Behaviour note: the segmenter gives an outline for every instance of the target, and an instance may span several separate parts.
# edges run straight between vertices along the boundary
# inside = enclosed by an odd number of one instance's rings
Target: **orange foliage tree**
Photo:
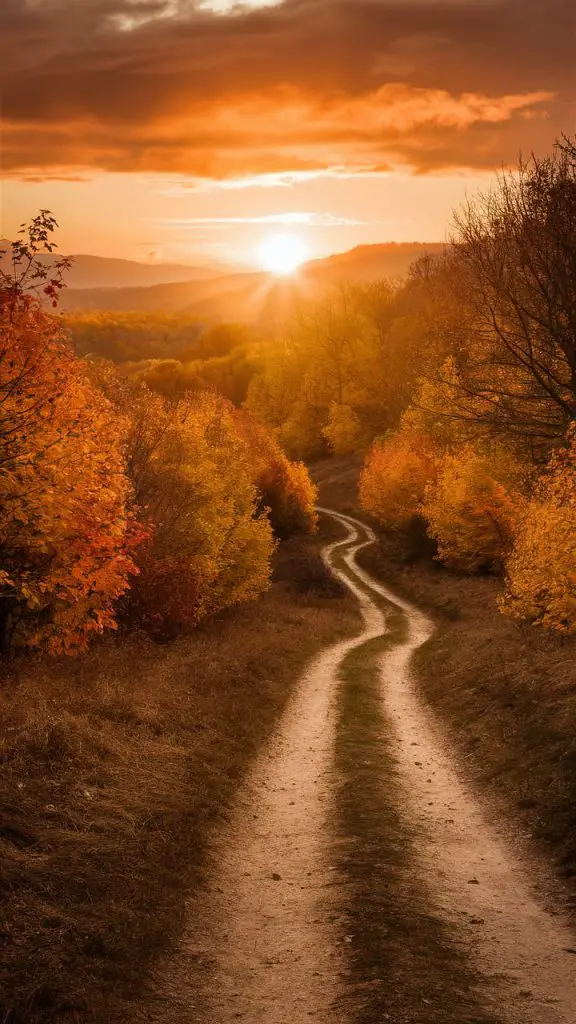
[[[128,469],[140,514],[150,537],[136,552],[139,574],[123,604],[123,619],[128,626],[141,628],[159,638],[168,639],[196,625],[205,615],[257,596],[268,586],[274,541],[268,517],[259,510],[259,496],[253,480],[253,464],[248,445],[237,429],[234,409],[226,400],[210,392],[191,394],[173,403],[129,381],[118,378],[112,371],[99,370],[102,385],[121,411],[129,416]]]
[[[129,509],[130,485],[125,473],[123,446],[127,423],[116,415],[109,402],[87,380],[80,363],[63,340],[58,319],[44,312],[37,298],[26,292],[26,286],[41,283],[44,294],[56,302],[58,280],[49,281],[34,257],[48,228],[40,217],[32,225],[30,246],[17,242],[13,247],[13,263],[22,273],[4,274],[0,288],[0,637],[5,653],[14,642],[57,653],[84,649],[91,635],[115,626],[114,602],[127,590],[130,576],[137,571],[129,551],[138,537]]]
[[[312,533],[316,529],[317,519],[315,511],[317,491],[304,464],[289,460],[272,434],[262,426],[246,411],[237,411],[235,417],[238,429],[248,445],[253,466],[253,478],[260,497],[260,508],[267,511],[275,536],[282,540],[292,535]]]
[[[382,442],[376,442],[368,454],[360,480],[360,505],[387,528],[396,531],[407,530],[420,515],[426,486],[435,476],[437,459],[434,445],[426,434],[404,423],[402,429],[391,435]]]
[[[546,471],[538,483],[519,520],[514,548],[506,563],[508,592],[500,604],[504,611],[516,618],[522,618],[562,632],[576,632],[576,426],[573,426],[566,446],[553,453]]]
[[[437,542],[438,558],[451,568],[467,572],[474,572],[480,569],[502,570],[505,558],[511,548],[521,497],[518,489],[520,482],[519,466],[513,457],[501,447],[479,452],[470,443],[453,452],[447,452],[439,462],[436,478],[427,485],[421,507],[422,513],[428,524],[428,533]]]

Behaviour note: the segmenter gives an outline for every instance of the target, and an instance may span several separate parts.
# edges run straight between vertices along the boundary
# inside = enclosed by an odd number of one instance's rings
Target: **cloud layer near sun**
[[[564,0],[367,0],[290,0],[256,8],[185,0],[1,0],[0,33],[5,51],[0,67],[0,86],[3,98],[3,171],[16,176],[65,174],[88,167],[116,171],[176,172],[205,179],[341,168],[409,167],[418,173],[452,168],[489,168],[573,128],[576,94],[573,58],[576,6]]]

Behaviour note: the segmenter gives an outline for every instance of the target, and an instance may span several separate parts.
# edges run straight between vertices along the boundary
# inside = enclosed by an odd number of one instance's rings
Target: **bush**
[[[520,501],[518,493],[514,491],[514,482],[518,475],[518,468],[512,457],[501,449],[494,449],[485,453],[478,452],[468,445],[455,454],[446,454],[439,466],[436,480],[427,486],[422,506],[423,517],[428,521],[428,532],[438,545],[438,558],[451,568],[471,573],[483,569],[502,571],[505,558],[512,544],[513,529]]]
[[[534,496],[527,502],[516,533],[514,548],[506,563],[508,592],[502,603],[503,610],[515,618],[526,619],[561,632],[576,632],[576,428],[572,428],[567,446],[554,453],[550,460],[547,471],[537,485]]]
[[[414,520],[419,517],[426,486],[434,478],[436,471],[436,456],[429,438],[423,433],[404,426],[401,430],[380,442],[376,442],[368,454],[360,480],[360,502],[363,509],[373,516],[385,527],[392,530],[405,532],[413,529]]]

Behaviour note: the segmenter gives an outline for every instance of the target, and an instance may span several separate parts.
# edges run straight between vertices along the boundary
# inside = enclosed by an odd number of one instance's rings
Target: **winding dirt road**
[[[350,1010],[345,997],[348,946],[341,897],[347,882],[330,858],[335,848],[334,830],[335,794],[341,782],[333,765],[340,669],[345,656],[386,633],[389,614],[404,616],[405,638],[387,649],[380,662],[383,711],[392,731],[399,783],[404,793],[402,809],[417,837],[418,855],[414,866],[433,912],[447,923],[456,943],[469,949],[482,979],[478,999],[504,1024],[576,1024],[576,940],[559,912],[549,908],[548,880],[522,863],[509,840],[468,789],[438,725],[410,681],[409,664],[412,652],[430,636],[433,624],[422,613],[372,578],[355,563],[358,551],[375,540],[370,528],[353,518],[321,509],[344,527],[346,538],[326,548],[323,556],[334,574],[351,590],[360,604],[365,626],[359,636],[329,648],[310,667],[301,680],[273,739],[255,764],[215,854],[213,876],[201,906],[194,906],[194,942],[198,945],[198,920],[205,922],[200,951],[209,969],[202,1015],[190,1016],[183,1007],[178,1020],[222,1024],[240,1020],[246,1024],[351,1024]],[[431,1008],[429,1021],[438,1020]]]

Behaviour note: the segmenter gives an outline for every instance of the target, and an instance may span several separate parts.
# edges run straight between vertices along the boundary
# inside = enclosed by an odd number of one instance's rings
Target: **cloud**
[[[0,31],[7,52],[0,73],[3,102],[3,168],[6,175],[64,175],[90,169],[182,174],[201,181],[289,183],[291,176],[333,173],[333,169],[409,167],[418,174],[451,168],[489,168],[515,158],[518,150],[548,146],[556,133],[570,129],[576,100],[572,47],[576,22],[576,6],[557,0],[406,0],[285,0],[274,4],[226,4],[219,9],[203,0],[1,0]]]
[[[252,216],[206,217],[176,218],[163,218],[159,221],[162,225],[174,228],[187,230],[191,227],[201,226],[206,227],[218,227],[245,225],[273,225],[296,226],[336,227],[359,226],[368,223],[361,220],[339,216],[330,213],[310,212],[287,212],[268,215]]]

